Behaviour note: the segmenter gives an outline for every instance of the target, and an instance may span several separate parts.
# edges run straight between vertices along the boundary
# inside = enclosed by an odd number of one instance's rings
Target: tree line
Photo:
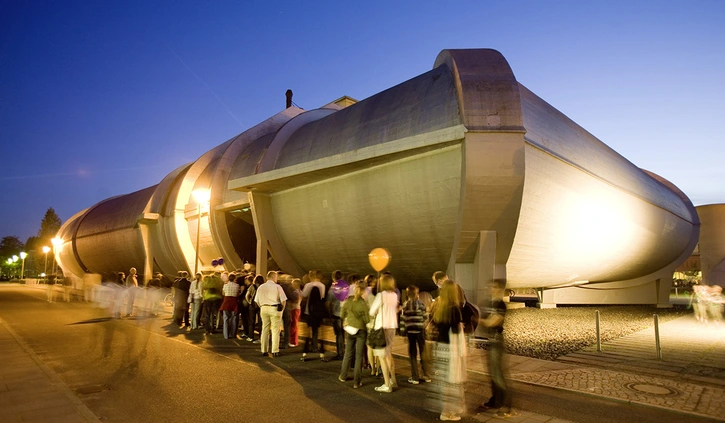
[[[28,254],[25,260],[25,277],[36,277],[41,273],[46,272],[50,273],[54,258],[52,251],[52,246],[51,239],[55,237],[63,223],[60,218],[51,206],[46,212],[41,222],[36,236],[29,237],[24,243],[16,236],[4,236],[0,241],[0,272],[4,278],[16,277],[20,277],[21,269],[21,260],[12,263],[8,263],[8,259],[14,256],[19,256],[22,251]],[[51,251],[48,254],[48,264],[46,270],[46,255],[43,251],[44,246],[50,247]]]

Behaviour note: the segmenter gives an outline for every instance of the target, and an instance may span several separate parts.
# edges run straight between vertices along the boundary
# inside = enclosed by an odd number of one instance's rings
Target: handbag
[[[366,344],[373,349],[381,349],[387,347],[384,330],[382,323],[382,315],[381,318],[381,327],[378,329],[373,329],[369,330],[367,335]],[[376,321],[380,313],[383,306],[381,296],[381,304],[375,316],[374,321]]]
[[[381,328],[369,331],[367,336],[366,343],[369,346],[374,349],[381,349],[387,347],[384,330],[381,326]]]

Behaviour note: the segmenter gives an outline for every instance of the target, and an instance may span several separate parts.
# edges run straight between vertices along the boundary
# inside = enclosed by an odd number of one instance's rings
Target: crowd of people
[[[412,284],[401,292],[391,274],[360,276],[356,274],[343,275],[341,271],[332,272],[330,282],[325,283],[323,271],[311,270],[301,279],[270,270],[265,276],[246,271],[232,272],[197,273],[190,281],[188,272],[182,270],[170,284],[159,274],[144,284],[139,284],[136,268],[131,268],[128,276],[119,271],[115,284],[106,284],[107,292],[99,297],[117,318],[132,317],[137,313],[155,317],[169,292],[173,293],[172,323],[182,329],[204,330],[208,337],[220,332],[225,339],[239,339],[258,344],[264,357],[279,357],[282,349],[298,347],[300,340],[299,323],[302,319],[308,328],[300,358],[303,362],[315,357],[324,362],[341,360],[339,382],[346,383],[352,370],[352,388],[361,388],[365,371],[383,379],[383,384],[373,387],[376,392],[391,393],[399,387],[392,351],[396,336],[401,335],[407,339],[411,371],[407,382],[414,385],[425,383],[431,384],[433,407],[440,410],[440,421],[458,421],[465,408],[463,385],[466,379],[467,342],[479,323],[488,328],[489,369],[493,395],[480,409],[499,410],[500,416],[511,413],[511,399],[502,368],[504,306],[502,299],[504,287],[496,281],[490,307],[482,312],[467,300],[463,289],[443,272],[437,272],[432,276],[437,288],[431,292],[421,291]],[[331,325],[335,339],[335,356],[327,355],[318,331],[323,324]]]

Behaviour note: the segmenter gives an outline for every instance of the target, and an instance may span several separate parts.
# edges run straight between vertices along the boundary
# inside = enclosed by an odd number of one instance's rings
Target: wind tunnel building
[[[542,307],[563,303],[631,303],[667,306],[673,270],[689,256],[698,241],[699,221],[690,199],[663,178],[638,168],[518,82],[504,57],[496,50],[442,50],[430,71],[357,103],[347,97],[313,111],[290,107],[173,171],[156,186],[103,201],[71,217],[59,231],[64,243],[58,257],[65,274],[83,278],[90,274],[107,275],[134,266],[143,270],[145,280],[153,270],[167,274],[194,269],[198,250],[199,269],[212,270],[212,260],[223,257],[227,269],[240,268],[246,262],[255,263],[259,274],[274,266],[297,277],[313,267],[330,273],[333,269],[369,274],[368,253],[375,247],[386,247],[393,257],[388,268],[402,285],[414,283],[426,289],[435,270],[445,270],[466,289],[470,300],[482,303],[491,279],[506,278],[508,289],[537,288]],[[209,188],[210,202],[198,204],[191,192]]]

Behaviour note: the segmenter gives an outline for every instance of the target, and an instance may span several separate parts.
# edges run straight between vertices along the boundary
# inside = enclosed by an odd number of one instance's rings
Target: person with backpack
[[[324,362],[328,361],[324,353],[324,344],[320,341],[318,350],[318,335],[322,320],[328,316],[327,308],[325,302],[325,295],[326,287],[321,281],[323,275],[321,271],[312,269],[309,273],[309,282],[305,284],[301,294],[302,298],[307,299],[304,311],[307,325],[310,330],[310,334],[305,343],[302,356],[300,361],[305,361],[308,353],[319,352],[320,360]]]
[[[255,330],[260,320],[259,316],[260,312],[260,309],[254,301],[254,299],[257,290],[260,285],[265,282],[263,275],[256,275],[246,292],[245,299],[249,305],[248,309],[249,311],[248,328],[245,328],[247,341],[257,343],[261,342],[259,339],[255,341]]]
[[[429,368],[429,361],[426,356],[424,331],[427,320],[427,312],[425,306],[419,298],[419,289],[414,285],[410,285],[406,289],[408,299],[403,306],[402,315],[405,331],[408,341],[408,349],[411,368],[411,376],[408,380],[409,383],[417,385],[420,381],[417,359],[418,353],[420,353],[420,361],[423,372],[423,379],[427,382],[431,382]]]

